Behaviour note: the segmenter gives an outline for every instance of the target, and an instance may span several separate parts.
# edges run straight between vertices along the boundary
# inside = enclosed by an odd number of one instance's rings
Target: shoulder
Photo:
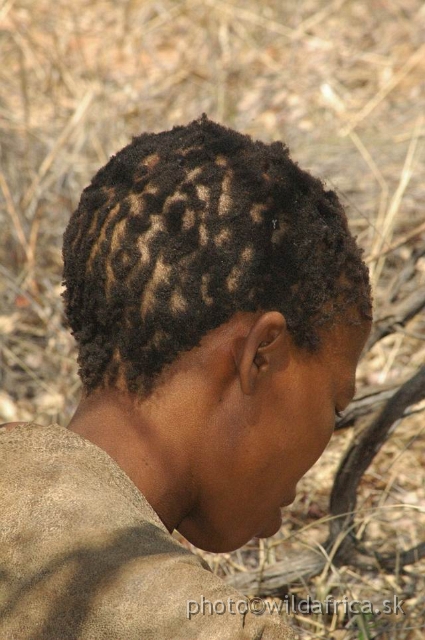
[[[94,632],[99,628],[108,628],[109,636],[129,640],[139,640],[141,636],[146,640],[211,640],[294,640],[292,632],[279,615],[256,615],[251,611],[249,600],[212,573],[200,557],[189,552],[171,538],[168,542],[159,532],[155,553],[149,556],[135,557],[120,567],[120,571],[99,590],[91,602],[91,609],[86,620],[87,629]]]

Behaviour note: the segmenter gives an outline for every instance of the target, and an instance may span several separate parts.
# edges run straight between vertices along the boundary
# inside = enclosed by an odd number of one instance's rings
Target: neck
[[[113,389],[108,389],[94,392],[82,400],[68,427],[72,431],[78,434],[104,450],[119,465],[145,497],[170,532],[175,529],[190,511],[195,500],[192,488],[190,454],[194,447],[184,446],[184,432],[180,431],[175,416],[167,418],[165,406],[160,410],[149,401],[141,402],[130,395]]]

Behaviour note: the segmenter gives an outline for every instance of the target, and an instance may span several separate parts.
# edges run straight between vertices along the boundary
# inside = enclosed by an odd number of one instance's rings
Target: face
[[[254,536],[267,537],[277,532],[281,524],[281,508],[289,504],[294,500],[297,483],[320,456],[328,443],[335,425],[335,413],[346,408],[354,396],[356,366],[370,330],[369,322],[360,327],[341,324],[323,334],[322,346],[319,352],[312,354],[298,348],[291,341],[288,356],[282,359],[282,365],[261,380],[254,394],[248,396],[241,394],[238,385],[232,387],[215,417],[216,423],[211,423],[210,433],[218,434],[214,424],[226,425],[226,434],[206,442],[203,470],[203,490],[199,505],[192,518],[184,521],[179,529],[195,545],[210,551],[229,551],[241,546]]]

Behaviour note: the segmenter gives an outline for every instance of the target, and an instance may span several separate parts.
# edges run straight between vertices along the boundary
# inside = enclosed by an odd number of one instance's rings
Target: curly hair
[[[318,328],[341,319],[348,308],[356,307],[358,321],[371,318],[371,297],[368,271],[362,259],[362,254],[349,230],[345,213],[334,192],[325,190],[322,184],[290,159],[288,148],[282,142],[264,143],[210,121],[204,114],[200,119],[167,132],[142,134],[109,160],[83,192],[78,208],[73,214],[64,235],[64,297],[67,320],[78,344],[80,375],[87,394],[100,387],[118,386],[143,396],[150,394],[161,371],[181,353],[195,347],[206,333],[230,319],[237,311],[278,310],[285,316],[289,332],[298,347],[314,351],[320,347]]]

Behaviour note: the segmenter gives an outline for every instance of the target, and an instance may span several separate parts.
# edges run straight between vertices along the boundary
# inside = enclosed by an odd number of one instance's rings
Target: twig
[[[386,299],[391,304],[397,301],[404,287],[417,273],[418,262],[425,254],[425,243],[414,248],[409,258],[398,272],[390,286],[385,297]]]
[[[352,117],[350,121],[345,127],[341,129],[340,134],[342,136],[348,135],[353,129],[357,127],[360,122],[370,115],[370,114],[382,101],[421,61],[425,54],[425,44],[413,53],[402,67],[375,95],[372,99],[368,101],[360,111],[356,115]]]
[[[223,11],[237,17],[275,33],[282,35],[293,41],[299,40],[302,37],[309,37],[305,32],[315,26],[332,13],[340,8],[347,0],[338,0],[331,5],[326,6],[323,10],[317,12],[305,20],[295,29],[288,27],[277,21],[262,16],[252,11],[230,5],[220,0],[206,0],[203,3]],[[322,40],[324,39],[314,36],[316,40]]]
[[[406,565],[413,564],[421,559],[425,557],[425,541],[408,550],[396,552],[398,553],[384,555],[376,554],[376,558],[383,569],[388,572],[393,572],[397,566],[403,567]]]
[[[383,227],[373,244],[372,253],[381,251],[383,244],[391,241],[395,220],[400,208],[400,205],[413,174],[413,163],[419,138],[419,132],[422,126],[424,116],[420,116],[417,121],[407,152],[397,188],[394,193],[386,213],[378,217],[376,224],[377,228]],[[383,255],[371,269],[372,279],[377,284],[384,265],[386,255]]]
[[[342,417],[337,420],[335,430],[340,430],[349,427],[354,426],[358,419],[363,416],[370,415],[376,408],[384,402],[389,400],[397,391],[401,383],[398,381],[391,386],[367,387],[363,388],[350,405]]]
[[[3,21],[6,17],[10,10],[13,6],[15,4],[15,0],[9,0],[4,3],[0,10],[0,21]]]
[[[3,194],[5,200],[7,213],[11,219],[19,242],[27,258],[29,257],[29,245],[25,235],[19,215],[16,209],[4,174],[0,170],[0,188]]]
[[[320,573],[325,566],[327,560],[325,556],[317,551],[306,549],[301,553],[296,550],[289,550],[286,559],[275,563],[265,568],[263,572],[259,573],[258,569],[234,574],[226,578],[226,582],[245,594],[268,596],[275,594],[281,591],[284,586],[295,582],[302,581]]]
[[[387,255],[417,236],[424,232],[425,232],[425,221],[406,234],[401,236],[396,242],[386,249],[365,258],[365,262],[368,264],[379,259],[380,258]]]
[[[79,103],[74,113],[60,135],[57,139],[53,147],[41,164],[37,175],[34,179],[24,196],[22,202],[22,208],[25,210],[30,204],[42,180],[49,170],[56,156],[72,132],[75,126],[80,122],[88,108],[94,96],[94,89],[89,89]]]
[[[398,303],[391,306],[387,313],[384,311],[379,319],[375,321],[374,327],[366,345],[365,351],[369,351],[376,343],[385,337],[399,330],[400,326],[404,327],[407,322],[411,319],[425,307],[425,285],[414,291],[408,296]]]
[[[364,473],[396,424],[408,407],[417,403],[425,398],[425,365],[418,372],[407,381],[387,403],[382,411],[369,427],[362,432],[354,443],[345,454],[335,478],[330,501],[330,511],[332,515],[345,514],[351,514],[330,522],[330,544],[339,535],[340,531],[351,524],[356,504],[356,494],[358,485]]]

